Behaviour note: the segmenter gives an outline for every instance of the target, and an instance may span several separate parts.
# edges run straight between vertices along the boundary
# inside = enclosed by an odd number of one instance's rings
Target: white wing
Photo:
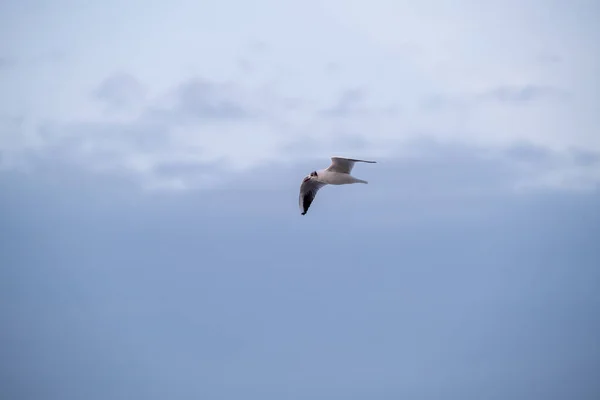
[[[338,157],[331,157],[332,162],[330,166],[325,170],[329,171],[341,173],[345,173],[350,174],[354,166],[355,162],[376,163],[376,161],[369,161],[365,160],[353,159]]]
[[[305,215],[314,199],[319,189],[326,185],[325,183],[319,182],[312,180],[307,180],[301,184],[300,190],[299,201],[299,205],[303,215]]]

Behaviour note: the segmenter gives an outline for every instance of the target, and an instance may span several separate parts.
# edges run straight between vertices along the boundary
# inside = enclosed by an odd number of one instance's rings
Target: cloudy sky
[[[0,2],[0,366],[0,397],[8,399],[370,399],[374,398],[461,399],[596,399],[600,392],[600,295],[596,289],[600,280],[600,92],[599,5],[597,1],[331,0],[114,1],[23,0]],[[331,154],[376,160],[377,164],[357,165],[353,173],[370,184],[323,188],[305,217],[298,208],[298,188],[304,174],[327,166]]]

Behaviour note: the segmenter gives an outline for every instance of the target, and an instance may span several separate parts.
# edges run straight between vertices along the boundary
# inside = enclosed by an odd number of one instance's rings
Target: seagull
[[[302,216],[306,214],[318,191],[323,187],[329,184],[334,185],[338,185],[358,183],[362,183],[366,184],[369,182],[354,177],[350,174],[356,162],[373,163],[377,161],[372,161],[344,158],[335,156],[331,158],[331,165],[327,168],[312,172],[303,179],[300,189],[299,204]]]

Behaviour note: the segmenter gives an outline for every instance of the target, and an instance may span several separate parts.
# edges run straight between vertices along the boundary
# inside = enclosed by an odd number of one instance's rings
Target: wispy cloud
[[[548,149],[538,146],[533,145],[529,143],[516,143],[510,146],[506,150],[506,155],[513,160],[530,162],[539,163],[552,158],[553,156],[552,152]]]
[[[486,90],[470,92],[441,93],[431,94],[424,97],[420,102],[420,107],[423,111],[430,112],[434,112],[444,110],[453,110],[467,107],[472,109],[489,106],[490,102],[505,104],[512,104],[516,106],[548,100],[564,101],[568,100],[568,93],[564,90],[555,86],[532,84],[523,85],[500,85]]]
[[[593,190],[597,189],[600,182],[600,153],[590,152],[582,150],[575,150],[555,151],[530,144],[521,143],[511,146],[503,151],[504,155],[509,161],[514,170],[518,171],[519,176],[515,179],[515,187],[519,189],[537,189],[541,188],[550,189]]]
[[[530,84],[525,86],[511,85],[500,86],[490,90],[487,92],[482,94],[481,97],[496,100],[503,103],[518,103],[527,102],[551,98],[555,98],[563,95],[563,91],[551,86]]]
[[[178,86],[175,90],[177,102],[173,110],[178,117],[193,117],[201,119],[224,119],[233,120],[250,116],[250,111],[235,99],[241,94],[236,92],[236,88],[232,85],[219,84],[205,80],[198,79],[194,79]]]
[[[236,169],[253,165],[282,157],[276,150],[279,145],[275,141],[277,119],[261,110],[260,104],[252,104],[253,96],[234,84],[213,82],[205,79],[194,78],[180,83],[164,93],[147,99],[143,84],[129,74],[117,74],[103,80],[93,92],[93,96],[107,106],[114,113],[105,115],[99,120],[88,120],[73,122],[45,122],[36,131],[41,141],[35,152],[24,140],[17,119],[5,119],[1,143],[7,156],[24,159],[31,163],[55,162],[73,165],[92,172],[113,173],[125,173],[139,178],[143,187],[155,189],[185,189],[191,187],[208,187],[220,181],[219,176]],[[121,111],[132,111],[123,118]],[[8,141],[12,136],[14,144],[10,147]],[[283,98],[283,109],[288,106]],[[269,143],[274,146],[271,152]]]
[[[344,91],[339,97],[336,103],[332,106],[322,111],[322,115],[336,117],[360,114],[366,112],[364,105],[366,97],[366,90],[363,88],[352,88]]]
[[[343,91],[333,105],[320,111],[320,115],[325,117],[340,118],[360,117],[370,114],[387,114],[392,115],[398,112],[398,108],[394,106],[382,107],[376,107],[368,104],[368,94],[366,89],[362,87],[357,88],[350,88]]]
[[[127,110],[140,105],[144,102],[147,91],[141,83],[134,77],[130,74],[124,73],[118,73],[104,79],[93,92],[94,97],[105,103],[107,107],[110,111]]]
[[[586,150],[576,149],[571,152],[573,157],[576,161],[578,165],[583,166],[600,166],[600,151],[590,151]]]
[[[539,62],[548,65],[554,65],[562,63],[564,61],[562,57],[560,55],[548,53],[540,54],[537,58]]]

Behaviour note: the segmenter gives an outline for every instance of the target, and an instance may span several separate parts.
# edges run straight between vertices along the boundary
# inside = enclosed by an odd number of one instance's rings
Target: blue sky
[[[402,397],[424,399],[596,399],[600,392],[596,376],[600,368],[600,246],[600,178],[598,6],[594,1],[368,1],[144,1],[83,3],[57,0],[0,2],[0,310],[0,397],[10,399],[189,399],[396,399]],[[357,165],[353,173],[370,184],[322,188],[306,217],[298,209],[298,186],[307,172],[328,166],[331,154],[378,160],[377,164]]]

